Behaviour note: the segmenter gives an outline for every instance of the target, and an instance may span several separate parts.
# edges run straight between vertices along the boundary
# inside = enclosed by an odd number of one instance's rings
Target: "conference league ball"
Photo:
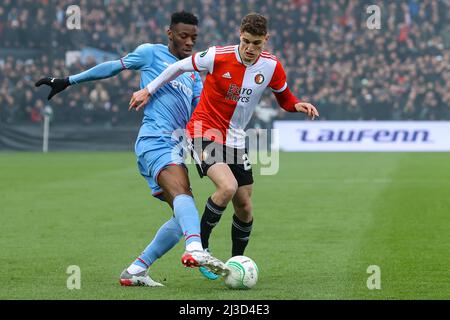
[[[224,277],[224,281],[227,287],[234,289],[249,289],[256,285],[258,278],[259,273],[258,268],[256,264],[251,258],[244,256],[234,256],[225,263],[230,271],[228,275]]]

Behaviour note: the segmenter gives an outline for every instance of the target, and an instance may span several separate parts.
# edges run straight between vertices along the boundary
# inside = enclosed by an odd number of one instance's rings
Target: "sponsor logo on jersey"
[[[191,88],[190,88],[184,84],[176,80],[171,80],[173,81],[170,81],[171,86],[175,89],[179,89],[181,91],[186,95],[188,96],[192,96],[193,92]]]
[[[208,49],[201,53],[200,56],[200,57],[204,57],[207,53],[209,49],[208,47]]]
[[[251,88],[242,88],[234,84],[231,84],[227,92],[226,99],[231,101],[247,103],[250,101],[250,97],[253,91]]]
[[[257,84],[261,84],[263,83],[265,79],[263,75],[259,73],[259,74],[256,75],[254,79],[255,83]]]
[[[223,74],[222,77],[224,78],[231,79],[232,78],[230,72],[227,72]]]

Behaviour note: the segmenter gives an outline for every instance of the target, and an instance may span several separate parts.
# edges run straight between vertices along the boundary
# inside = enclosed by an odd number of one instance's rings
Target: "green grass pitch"
[[[154,279],[165,283],[165,288],[121,287],[118,282],[118,275],[146,246],[162,223],[172,215],[167,205],[151,197],[146,183],[138,173],[133,153],[0,153],[0,299],[450,299],[450,153],[280,153],[280,171],[275,176],[260,176],[255,166],[254,207],[254,229],[246,254],[255,260],[260,270],[260,278],[256,287],[248,291],[228,290],[221,281],[209,281],[201,277],[197,269],[184,269],[179,261],[184,248],[181,243],[151,267],[151,274]],[[212,236],[211,245],[214,254],[225,261],[229,257],[231,245],[230,234],[232,210],[230,205]],[[195,168],[190,167],[190,175],[199,212],[214,188],[208,179],[199,180]],[[67,290],[67,268],[72,264],[81,268],[81,289]],[[371,274],[366,271],[370,265],[379,265],[381,272],[381,290],[369,290],[366,283]]]

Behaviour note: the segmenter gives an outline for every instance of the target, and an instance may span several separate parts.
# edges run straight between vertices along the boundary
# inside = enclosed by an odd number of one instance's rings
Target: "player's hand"
[[[294,106],[297,111],[298,112],[302,112],[307,114],[309,118],[309,119],[314,120],[315,117],[319,117],[319,114],[316,108],[316,107],[309,103],[303,102],[299,102]]]
[[[146,87],[140,90],[135,92],[134,92],[130,101],[128,111],[130,111],[134,108],[137,112],[138,111],[145,106],[148,102],[151,96]]]
[[[35,86],[38,87],[42,85],[43,84],[47,85],[51,87],[51,90],[49,94],[47,99],[50,100],[53,96],[67,88],[70,84],[69,79],[67,78],[63,79],[59,79],[51,77],[47,77],[41,79],[35,83]]]

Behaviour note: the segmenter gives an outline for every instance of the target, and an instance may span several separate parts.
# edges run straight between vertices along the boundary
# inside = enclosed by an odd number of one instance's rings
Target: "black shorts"
[[[196,164],[197,169],[200,176],[202,178],[207,175],[208,168],[217,163],[227,163],[237,181],[239,187],[241,186],[253,184],[253,178],[251,164],[246,149],[239,149],[233,148],[208,140],[200,138],[195,138],[189,142],[189,148],[192,156]]]

